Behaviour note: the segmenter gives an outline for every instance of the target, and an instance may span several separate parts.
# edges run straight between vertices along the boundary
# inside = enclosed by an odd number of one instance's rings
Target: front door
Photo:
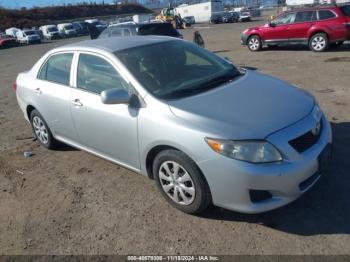
[[[290,23],[294,23],[293,22],[295,18],[295,13],[286,13],[281,15],[274,20],[272,22],[273,26],[267,25],[267,26],[264,30],[264,40],[267,44],[271,43],[272,44],[287,43],[289,38],[287,28],[288,28]]]
[[[128,166],[136,169],[140,168],[138,149],[138,138],[137,133],[138,109],[125,104],[108,105],[102,103],[100,95],[102,91],[109,89],[118,88],[125,89],[129,92],[131,92],[130,86],[121,76],[111,62],[103,57],[94,54],[86,53],[80,53],[77,67],[76,80],[76,88],[73,88],[71,94],[71,112],[78,136],[80,144],[95,152]]]

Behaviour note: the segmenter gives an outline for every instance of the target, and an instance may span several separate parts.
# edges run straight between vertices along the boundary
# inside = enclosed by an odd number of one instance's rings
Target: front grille
[[[299,189],[302,191],[306,190],[307,188],[315,182],[315,180],[319,178],[320,175],[317,171],[316,173],[312,175],[308,178],[299,184]]]
[[[289,143],[294,149],[300,153],[304,152],[315,144],[316,144],[320,137],[323,129],[322,120],[320,123],[320,130],[318,134],[316,135],[314,135],[311,131],[311,130],[304,134],[294,139],[289,141]]]

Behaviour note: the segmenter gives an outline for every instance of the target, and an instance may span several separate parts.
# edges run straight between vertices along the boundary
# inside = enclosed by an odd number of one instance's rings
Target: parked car
[[[102,38],[118,36],[123,36],[146,35],[158,35],[175,37],[180,38],[184,37],[169,23],[158,22],[150,23],[143,23],[139,24],[132,22],[127,22],[109,26],[103,31],[98,38]]]
[[[85,35],[89,34],[88,23],[84,21],[75,21],[73,22],[72,23],[72,24],[77,33],[77,35]]]
[[[251,21],[251,13],[248,11],[243,11],[239,13],[239,16],[238,21],[241,22],[247,22]]]
[[[38,36],[39,34],[40,39],[43,39],[43,34],[41,30],[37,27],[33,27],[30,29],[27,30],[31,30],[34,31]]]
[[[96,27],[100,32],[104,31],[107,27],[107,25],[102,23],[101,22],[100,20],[96,19],[88,19],[84,21],[87,22],[87,23],[92,25]]]
[[[239,13],[234,11],[229,11],[229,13],[231,16],[231,21],[234,22],[238,22],[239,20]]]
[[[195,24],[195,20],[194,16],[185,16],[187,17],[183,17],[183,20],[187,23],[191,25]]]
[[[222,13],[213,13],[210,18],[210,23],[216,24],[223,23],[223,17]]]
[[[56,25],[43,25],[45,26],[41,26],[39,29],[42,33],[44,39],[49,40],[59,39],[60,37],[60,35],[58,29]]]
[[[12,37],[14,36],[9,36],[5,34],[1,33],[0,36],[0,48],[7,48],[17,46],[17,43],[16,38]]]
[[[341,44],[345,41],[350,39],[350,5],[344,6],[310,7],[286,12],[282,14],[268,24],[247,29],[241,34],[241,43],[248,46],[251,51],[257,51],[261,50],[263,46],[299,44],[307,44],[312,51],[319,52],[327,50],[330,45],[337,45]]]
[[[309,189],[317,182],[330,155],[332,138],[330,125],[313,96],[285,82],[258,72],[235,67],[232,63],[190,42],[170,37],[158,36],[120,37],[117,42],[111,39],[91,40],[56,48],[45,54],[29,71],[19,74],[13,87],[16,91],[18,103],[26,119],[31,123],[35,137],[42,146],[51,149],[60,141],[114,162],[154,179],[163,196],[175,207],[187,213],[199,213],[212,203],[217,206],[245,213],[259,213],[282,206],[294,200]]]
[[[57,26],[59,33],[62,38],[74,37],[77,36],[77,32],[74,28],[72,24],[73,23],[61,23],[63,24],[58,24]]]
[[[16,32],[16,37],[19,44],[30,44],[41,43],[41,38],[34,30],[30,30],[26,29],[25,30],[21,30]]]

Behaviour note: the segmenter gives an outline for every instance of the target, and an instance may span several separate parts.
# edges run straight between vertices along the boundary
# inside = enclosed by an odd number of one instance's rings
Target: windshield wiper
[[[218,76],[208,80],[201,84],[193,88],[179,89],[167,94],[162,98],[166,99],[172,99],[184,97],[204,92],[219,86],[222,84],[232,81],[235,78],[242,75],[243,74],[237,73],[233,73],[235,74],[229,74]]]

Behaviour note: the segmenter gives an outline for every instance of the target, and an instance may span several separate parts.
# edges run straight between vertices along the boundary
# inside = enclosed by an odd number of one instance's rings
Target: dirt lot
[[[249,66],[283,79],[306,89],[315,95],[333,125],[334,137],[334,158],[329,170],[314,188],[292,204],[274,211],[258,215],[244,215],[219,209],[214,207],[199,217],[184,214],[169,206],[157,190],[153,181],[90,154],[69,148],[56,151],[45,150],[33,141],[30,127],[25,121],[17,105],[11,85],[19,72],[29,69],[38,58],[51,48],[69,42],[83,40],[79,38],[32,46],[0,50],[0,238],[0,254],[289,254],[350,254],[350,163],[348,159],[350,155],[350,44],[324,53],[314,53],[302,47],[276,49],[253,53],[240,45],[240,33],[247,27],[264,22],[258,21],[249,23],[217,25],[201,25],[197,28],[183,31],[185,39],[191,40],[194,29],[202,33],[207,48],[231,59],[235,64]],[[25,159],[22,153],[31,149],[35,155]]]

